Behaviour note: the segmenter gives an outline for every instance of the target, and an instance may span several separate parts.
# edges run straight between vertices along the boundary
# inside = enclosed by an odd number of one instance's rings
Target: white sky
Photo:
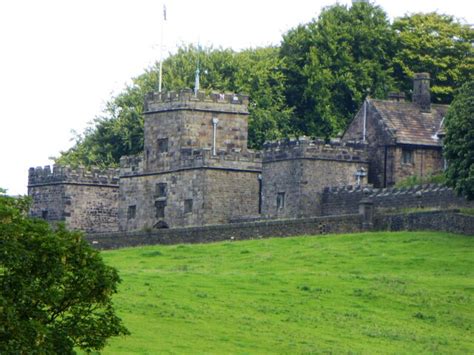
[[[105,103],[113,93],[118,93],[131,78],[140,74],[157,60],[159,53],[163,0],[0,0],[0,187],[7,188],[9,194],[26,194],[28,167],[52,164],[49,158],[73,145],[71,130],[82,131],[93,118],[101,113]],[[202,0],[166,0],[167,20],[164,38],[165,52],[174,51],[178,44],[195,43],[239,49],[279,43],[284,32],[300,23],[306,23],[318,15],[322,7],[333,4],[335,0],[250,0],[228,1]],[[407,13],[436,11],[463,18],[466,23],[474,23],[474,3],[470,0],[374,0],[393,18]],[[351,0],[345,0],[338,3],[351,4]]]

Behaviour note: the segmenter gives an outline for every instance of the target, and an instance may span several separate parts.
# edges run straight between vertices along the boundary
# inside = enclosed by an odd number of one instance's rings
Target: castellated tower
[[[211,94],[199,93],[195,95],[190,91],[148,94],[145,104],[145,135],[144,152],[142,156],[126,157],[121,158],[121,171],[119,213],[120,230],[129,231],[153,228],[166,228],[228,223],[231,219],[258,214],[259,208],[261,161],[260,154],[247,149],[247,137],[248,97],[234,94]]]
[[[264,145],[263,156],[263,168],[262,215],[267,218],[298,218],[322,215],[322,194],[326,186],[361,186],[367,183],[367,176],[369,165],[365,145],[361,143],[343,143],[336,141],[327,144],[322,139],[310,140],[305,137],[275,142],[269,142]]]

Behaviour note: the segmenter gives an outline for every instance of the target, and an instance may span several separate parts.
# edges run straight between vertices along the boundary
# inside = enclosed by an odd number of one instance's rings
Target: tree
[[[474,200],[474,81],[470,81],[462,86],[459,90],[452,103],[445,118],[445,124],[446,134],[444,148],[444,153],[448,163],[446,174],[448,185],[453,186],[456,192],[463,195],[468,199]]]
[[[127,330],[116,315],[110,298],[117,290],[117,285],[120,280],[116,270],[104,264],[99,253],[91,248],[77,232],[69,232],[62,225],[54,230],[44,221],[31,219],[26,216],[30,201],[24,198],[12,198],[4,195],[4,190],[0,193],[0,354],[74,354],[73,347],[89,351],[103,348],[108,337],[128,334]]]
[[[412,78],[416,72],[428,72],[431,76],[431,83],[432,101],[436,103],[443,103],[448,104],[452,101],[454,90],[467,81],[473,80],[474,70],[474,49],[472,45],[474,38],[474,31],[471,26],[462,24],[451,16],[434,13],[423,14],[419,13],[394,20],[393,27],[397,34],[397,52],[394,58],[394,76],[400,88],[409,96],[412,85]]]
[[[272,140],[284,137],[290,133],[289,122],[292,110],[287,107],[284,94],[285,78],[281,70],[283,60],[278,56],[279,48],[269,47],[245,50],[238,52],[228,49],[198,48],[190,45],[179,48],[176,54],[170,56],[163,62],[163,88],[169,91],[193,87],[196,67],[199,61],[201,73],[201,90],[243,93],[250,95],[249,144],[250,148],[260,148],[265,140]],[[73,147],[54,160],[59,164],[76,166],[80,165],[104,167],[117,166],[121,156],[138,154],[143,151],[143,104],[146,94],[156,89],[158,80],[157,73],[159,66],[155,65],[133,80],[132,85],[127,86],[124,91],[111,99],[107,104],[103,115],[95,119],[92,125],[82,134],[77,136]]]
[[[307,135],[328,137],[333,136],[345,128],[347,124],[368,94],[374,97],[383,98],[393,88],[393,81],[391,77],[391,60],[394,36],[387,16],[380,7],[363,2],[353,4],[350,8],[338,4],[324,9],[318,19],[289,31],[284,37],[281,47],[281,54],[284,58],[287,80],[286,95],[289,106],[294,108],[295,113],[292,123],[296,130]]]

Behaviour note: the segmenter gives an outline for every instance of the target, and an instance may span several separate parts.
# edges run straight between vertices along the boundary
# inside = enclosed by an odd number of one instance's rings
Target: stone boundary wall
[[[461,214],[456,210],[452,210],[448,211],[435,211],[419,212],[407,214],[394,214],[376,215],[374,219],[374,230],[393,231],[399,231],[406,230],[410,231],[423,230],[428,230],[450,232],[474,236],[474,216]]]
[[[89,170],[84,168],[78,168],[74,169],[70,167],[66,166],[53,165],[52,170],[49,165],[44,167],[29,168],[28,186],[32,187],[44,185],[69,184],[86,185],[108,185],[118,187],[119,181],[119,169],[105,169],[107,170],[93,169]]]
[[[208,148],[195,149],[191,148],[188,149],[184,148],[181,151],[180,159],[176,160],[164,160],[161,166],[159,166],[159,170],[168,172],[173,170],[212,167],[228,169],[236,169],[240,170],[245,169],[258,171],[262,171],[262,165],[261,152],[250,150],[241,151],[237,149],[232,151],[218,150],[216,155],[212,155],[212,150]],[[126,156],[121,158],[120,165],[121,163],[120,176],[132,176],[144,172],[143,159],[141,156]]]
[[[129,233],[122,233],[90,234],[84,238],[96,248],[102,250],[160,244],[164,245],[190,243],[203,243],[266,238],[271,237],[285,237],[301,235],[318,235],[362,232],[362,216],[357,214],[350,215],[332,216],[301,219],[279,220],[262,221],[209,226],[154,230]],[[373,230],[383,231],[420,230],[426,230],[450,232],[474,236],[474,216],[460,214],[458,210],[444,210],[412,213],[408,214],[379,214],[375,216]]]
[[[156,92],[152,92],[146,95],[145,100],[144,113],[182,109],[188,109],[193,108],[198,109],[212,105],[213,110],[248,114],[249,97],[245,95],[230,93],[208,93],[201,91],[195,95],[192,89],[187,90],[164,92],[160,93]]]
[[[164,244],[199,243],[204,243],[228,240],[240,240],[273,237],[282,237],[300,235],[316,235],[332,233],[353,233],[361,231],[361,220],[359,215],[320,217],[304,219],[277,220],[204,226],[205,227],[192,227],[124,233],[90,234],[85,237],[93,246],[99,249],[112,249],[145,245]]]
[[[428,208],[439,208],[444,209],[452,207],[474,207],[474,201],[468,201],[462,197],[457,197],[452,188],[437,184],[428,184],[405,188],[393,188],[375,189],[368,186],[356,186],[325,188],[321,197],[322,210],[322,215],[348,214],[357,211],[359,203],[363,198],[367,197],[371,199],[374,203],[375,208],[390,209],[415,208],[421,207]]]
[[[266,142],[263,147],[263,163],[267,162],[294,159],[300,159],[304,158],[309,159],[346,161],[357,161],[366,162],[368,159],[365,151],[366,145],[361,143],[345,143],[338,141],[331,141],[328,145],[322,139],[311,140],[305,137],[301,137],[273,142]]]

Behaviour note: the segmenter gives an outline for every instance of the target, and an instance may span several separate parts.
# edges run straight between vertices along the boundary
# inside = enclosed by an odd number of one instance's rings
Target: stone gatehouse
[[[141,155],[122,157],[119,170],[91,171],[61,167],[30,168],[27,193],[34,199],[30,214],[52,222],[65,221],[70,228],[83,230],[89,233],[118,231],[127,232],[166,228],[223,224],[245,220],[287,218],[303,218],[327,214],[328,208],[323,207],[328,201],[327,186],[346,186],[358,188],[370,182],[376,187],[390,186],[405,176],[441,171],[443,165],[441,146],[442,118],[447,107],[428,104],[429,76],[420,73],[415,79],[415,102],[409,103],[398,100],[367,100],[341,139],[328,142],[302,138],[266,143],[262,151],[253,151],[247,148],[248,112],[248,97],[244,95],[185,91],[148,94],[145,101],[144,150]]]

